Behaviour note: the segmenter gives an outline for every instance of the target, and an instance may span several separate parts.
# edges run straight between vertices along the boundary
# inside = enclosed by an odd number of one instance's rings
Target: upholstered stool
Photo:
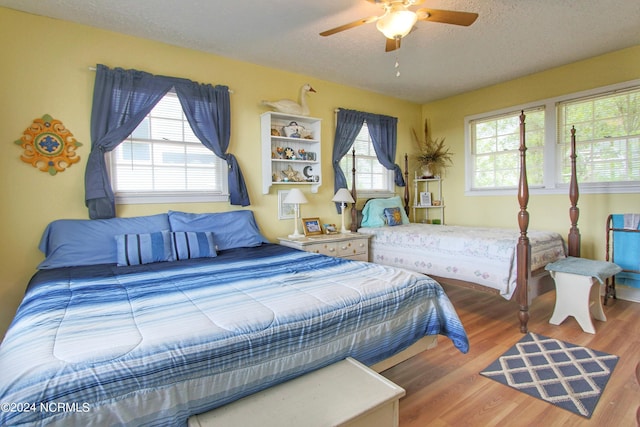
[[[591,317],[606,322],[606,317],[603,311],[600,295],[600,284],[610,277],[623,270],[614,263],[602,261],[596,261],[582,258],[568,257],[547,265],[545,269],[549,271],[555,282],[556,290],[556,299],[554,311],[549,323],[559,325],[569,316],[573,316],[581,327],[584,332],[595,334],[595,329]]]

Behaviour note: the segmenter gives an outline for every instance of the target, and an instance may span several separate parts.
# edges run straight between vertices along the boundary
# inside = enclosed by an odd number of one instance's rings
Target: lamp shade
[[[332,201],[336,202],[347,203],[354,203],[354,200],[350,192],[345,188],[340,188],[336,193],[332,199]]]
[[[283,201],[283,203],[290,204],[303,204],[308,203],[308,201],[302,192],[302,191],[296,188],[292,188],[289,192]]]
[[[376,25],[378,30],[382,32],[389,39],[401,38],[405,36],[410,32],[417,21],[417,16],[415,12],[404,9],[392,9],[391,11],[378,20]]]

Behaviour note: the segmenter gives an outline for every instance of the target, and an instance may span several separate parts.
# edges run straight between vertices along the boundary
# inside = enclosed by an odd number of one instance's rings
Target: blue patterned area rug
[[[529,333],[484,370],[480,374],[525,393],[585,417],[590,418],[603,391],[620,357],[532,333]]]

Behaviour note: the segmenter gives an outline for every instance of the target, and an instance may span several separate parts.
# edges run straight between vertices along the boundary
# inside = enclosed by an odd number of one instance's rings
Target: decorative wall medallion
[[[82,145],[64,125],[61,121],[54,119],[46,113],[42,118],[34,120],[32,124],[24,131],[21,139],[15,141],[15,143],[22,146],[25,152],[20,157],[24,162],[28,163],[42,171],[48,172],[52,175],[63,171],[74,163],[77,163],[80,159],[75,150]]]

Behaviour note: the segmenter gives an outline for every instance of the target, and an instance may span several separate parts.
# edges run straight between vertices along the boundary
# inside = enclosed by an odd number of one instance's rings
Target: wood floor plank
[[[466,354],[460,353],[447,338],[439,337],[437,348],[422,353],[382,373],[387,378],[406,389],[407,394],[400,402],[400,427],[499,426],[609,426],[622,427],[639,425],[636,418],[640,407],[640,386],[635,372],[640,360],[640,304],[619,300],[611,301],[604,307],[607,322],[594,321],[596,334],[586,334],[571,316],[558,326],[547,323],[555,305],[555,292],[550,292],[536,299],[531,307],[529,328],[531,332],[617,355],[620,359],[590,420],[572,413],[481,376],[479,373],[504,352],[522,338],[518,325],[516,305],[493,295],[452,286],[444,287],[457,311],[470,339],[470,351]]]

